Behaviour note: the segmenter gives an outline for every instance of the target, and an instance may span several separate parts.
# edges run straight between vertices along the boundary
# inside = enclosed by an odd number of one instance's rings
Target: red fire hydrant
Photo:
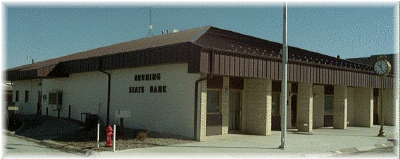
[[[105,146],[108,147],[112,147],[113,145],[113,140],[112,142],[113,138],[113,130],[111,126],[109,124],[106,129],[107,137],[107,142]]]

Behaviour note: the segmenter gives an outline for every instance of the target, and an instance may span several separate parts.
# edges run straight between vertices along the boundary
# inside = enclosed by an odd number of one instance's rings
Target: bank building
[[[19,108],[19,114],[39,114],[80,120],[83,114],[97,114],[103,123],[116,124],[123,118],[125,127],[170,133],[180,135],[200,141],[206,141],[208,136],[241,133],[269,136],[273,130],[280,130],[280,107],[282,71],[282,44],[210,26],[207,26],[125,42],[13,68],[6,70],[6,80],[13,83],[13,101]],[[322,54],[295,47],[288,46],[288,62],[287,127],[302,132],[310,132],[319,127],[332,127],[336,129],[345,129],[349,127],[370,127],[381,122],[380,114],[382,110],[385,125],[395,125],[395,77],[393,68],[383,79],[374,70],[373,66],[367,65]],[[382,94],[383,100],[379,99]]]

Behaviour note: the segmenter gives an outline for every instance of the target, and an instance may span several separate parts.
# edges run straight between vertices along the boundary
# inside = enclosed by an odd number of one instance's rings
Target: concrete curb
[[[86,156],[90,156],[90,155],[94,154],[95,151],[92,150],[82,149],[65,144],[63,144],[56,142],[52,140],[44,140],[42,141],[27,137],[18,135],[15,134],[15,132],[11,132],[7,130],[6,131],[6,135],[18,137],[18,138],[33,142],[46,146],[51,148],[60,150],[65,152],[74,153],[80,153]]]
[[[386,148],[393,147],[396,145],[392,142],[387,142],[385,143],[380,144],[376,144],[373,146],[357,147],[357,148],[355,147],[351,148],[343,149],[336,151],[331,151],[333,154],[333,156],[345,154],[349,154],[365,151],[369,151],[375,149],[382,148]]]

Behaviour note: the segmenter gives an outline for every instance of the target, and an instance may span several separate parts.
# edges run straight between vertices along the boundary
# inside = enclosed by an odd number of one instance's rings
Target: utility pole
[[[283,149],[287,146],[285,145],[287,126],[287,66],[288,56],[287,37],[287,3],[286,1],[284,5],[283,16],[283,46],[282,53],[283,61],[282,59],[283,74],[281,92],[282,93],[281,104],[281,115],[282,113],[281,120],[281,144],[279,148]]]

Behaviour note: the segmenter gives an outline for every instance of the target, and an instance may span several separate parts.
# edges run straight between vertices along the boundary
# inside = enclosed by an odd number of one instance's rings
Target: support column
[[[355,111],[354,93],[355,92],[353,87],[348,87],[347,90],[347,122],[348,122],[347,126],[355,126],[354,115],[356,114]]]
[[[312,84],[310,83],[298,83],[297,112],[297,127],[299,132],[310,132],[312,131],[313,123],[313,101]]]
[[[260,135],[271,135],[271,117],[272,99],[271,95],[272,89],[272,79],[244,79],[244,84],[243,97],[244,106],[246,110],[246,119],[242,119],[246,121],[246,130],[248,133]]]
[[[221,110],[222,116],[222,135],[227,134],[228,134],[229,128],[229,104],[230,98],[229,93],[230,95],[229,84],[229,77],[223,77],[223,88],[221,94],[222,92],[222,106]]]
[[[324,90],[324,85],[314,85],[313,88],[313,94],[315,94],[315,96],[313,98],[313,128],[323,127],[324,125],[324,95],[325,97]]]
[[[354,92],[356,92],[354,96],[354,126],[363,127],[372,127],[373,125],[373,88],[354,88]]]
[[[347,129],[347,86],[334,86],[334,107],[333,124],[333,128],[336,129]]]
[[[206,139],[206,128],[207,104],[207,80],[204,80],[199,83],[199,91],[198,110],[198,123],[197,140],[200,141],[205,141]],[[202,74],[201,77],[202,78],[206,78],[207,76],[206,74]]]
[[[395,111],[394,100],[395,102],[394,95],[394,90],[392,89],[383,89],[383,94],[382,92],[383,97],[383,101],[382,102],[383,106],[384,122],[385,125],[394,126],[395,124],[395,118],[394,120],[395,115]]]

